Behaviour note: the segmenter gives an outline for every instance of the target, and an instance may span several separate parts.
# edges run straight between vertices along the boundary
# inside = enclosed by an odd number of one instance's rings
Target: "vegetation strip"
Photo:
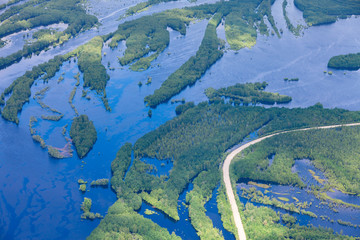
[[[262,137],[245,144],[232,151],[226,158],[223,167],[223,177],[229,202],[230,202],[236,227],[238,231],[238,236],[240,240],[245,240],[246,236],[239,212],[236,202],[231,182],[229,173],[230,165],[235,156],[247,148],[268,138],[282,134],[299,131],[306,131],[316,129],[327,129],[348,126],[360,126],[360,123],[349,123],[351,124],[330,125],[328,126],[314,127],[285,131],[281,132]]]

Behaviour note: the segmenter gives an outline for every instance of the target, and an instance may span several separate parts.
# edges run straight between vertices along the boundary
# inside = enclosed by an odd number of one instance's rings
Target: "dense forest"
[[[344,0],[340,1],[336,0],[294,0],[295,6],[303,12],[303,16],[307,24],[311,26],[314,25],[328,24],[333,23],[339,18],[344,18],[348,17],[352,15],[359,15],[360,13],[359,0]]]
[[[242,140],[250,133],[258,129],[260,136],[281,130],[348,122],[360,121],[360,113],[337,109],[324,109],[320,104],[304,109],[299,108],[291,109],[281,108],[243,107],[220,102],[211,104],[203,102],[198,105],[188,104],[185,110],[180,112],[178,116],[138,140],[133,147],[129,144],[125,144],[119,151],[112,165],[113,176],[111,180],[112,187],[117,193],[119,200],[112,208],[116,207],[129,210],[116,214],[108,214],[91,236],[97,239],[108,234],[139,234],[144,236],[148,234],[137,229],[133,230],[128,226],[129,222],[123,220],[126,216],[136,223],[146,221],[134,211],[140,208],[142,199],[164,212],[174,219],[179,219],[177,212],[177,201],[180,194],[191,181],[194,185],[193,190],[187,194],[186,198],[192,223],[201,239],[209,239],[209,236],[218,236],[221,240],[222,236],[218,229],[214,228],[210,219],[206,216],[204,205],[209,199],[220,179],[219,166],[224,158],[225,151]],[[281,238],[300,236],[299,233],[311,236],[328,236],[334,232],[323,229],[303,227],[295,225],[290,228],[285,227],[280,224],[276,213],[266,208],[255,208],[250,205],[245,210],[244,214],[255,214],[260,217],[266,213],[264,217],[275,220],[269,221],[271,228],[261,233],[253,229],[260,229],[257,218],[247,218],[246,226],[252,239],[260,239],[265,236],[272,236],[276,233]],[[143,156],[160,159],[170,159],[175,164],[168,177],[159,177],[149,174],[151,166],[142,161]],[[226,206],[226,196],[218,207],[225,219],[227,214],[231,213]],[[231,229],[231,223],[224,221],[224,227]],[[113,229],[114,223],[121,224],[122,228]],[[133,163],[129,170],[133,152]],[[151,224],[143,222],[145,226]]]
[[[267,104],[272,105],[276,103],[278,104],[289,103],[292,99],[291,97],[283,95],[276,93],[267,92],[263,91],[268,84],[265,82],[260,83],[259,82],[255,83],[238,84],[225,88],[223,88],[216,90],[212,88],[208,88],[205,92],[207,97],[208,97],[210,102],[220,101],[222,97],[229,100],[230,103],[234,103],[236,106],[241,104],[245,105],[252,104],[254,105],[258,103]]]
[[[115,32],[105,36],[105,40],[111,38],[110,47],[113,49],[117,47],[119,41],[126,40],[126,48],[124,56],[118,58],[121,65],[126,65],[133,63],[130,68],[135,71],[143,71],[149,68],[152,61],[156,59],[160,53],[164,51],[169,44],[170,40],[169,33],[167,29],[168,27],[179,32],[184,36],[186,33],[186,25],[196,18],[203,18],[207,15],[201,13],[184,9],[176,9],[152,15],[153,16],[147,16],[119,25],[118,30]]]
[[[340,127],[342,128],[323,130],[314,130],[303,132],[296,132],[275,136],[249,148],[245,153],[244,157],[235,159],[233,170],[234,180],[238,180],[240,176],[247,179],[274,182],[279,184],[305,186],[296,173],[292,173],[291,168],[297,159],[311,159],[313,164],[324,173],[328,180],[326,184],[341,191],[356,194],[360,194],[360,164],[357,160],[360,156],[360,148],[358,147],[360,140],[360,127]],[[273,162],[270,167],[268,157],[275,154]]]
[[[83,158],[91,149],[95,143],[97,139],[97,134],[96,130],[92,121],[90,121],[86,115],[81,115],[78,117],[74,118],[71,126],[70,135],[73,142],[75,146],[77,153],[80,158]]]
[[[208,220],[203,214],[204,210],[203,205],[207,200],[219,179],[217,167],[222,161],[224,152],[232,146],[240,142],[250,133],[259,128],[258,134],[262,135],[286,129],[292,129],[310,126],[315,126],[349,122],[360,121],[360,113],[337,109],[324,109],[320,104],[304,109],[299,108],[291,109],[281,108],[243,107],[220,103],[211,104],[204,102],[196,106],[192,105],[173,119],[139,139],[133,147],[134,157],[132,167],[125,173],[131,162],[131,145],[127,144],[120,150],[112,165],[113,178],[112,176],[111,183],[118,196],[132,205],[135,210],[141,206],[141,198],[157,208],[163,211],[175,220],[179,219],[177,211],[177,201],[180,194],[190,182],[193,182],[195,191],[190,193],[187,199],[194,226],[201,237],[210,234],[216,234],[217,230],[210,227]],[[170,159],[175,164],[168,177],[157,177],[148,173],[152,167],[140,160],[144,157],[148,157],[160,159]],[[209,179],[204,181],[199,179]]]
[[[328,67],[331,68],[347,70],[355,70],[355,71],[360,69],[360,53],[354,53],[356,54],[351,54],[341,55],[335,56],[330,59],[328,63]]]

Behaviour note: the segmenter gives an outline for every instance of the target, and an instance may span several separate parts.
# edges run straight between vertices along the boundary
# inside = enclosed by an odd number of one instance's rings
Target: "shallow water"
[[[315,195],[310,192],[310,188],[302,189],[292,186],[274,185],[270,184],[271,188],[265,189],[251,185],[249,185],[245,182],[237,183],[237,191],[241,201],[245,204],[250,201],[242,197],[241,196],[241,188],[245,188],[254,187],[262,192],[271,198],[275,198],[284,197],[288,199],[287,203],[292,203],[296,204],[297,200],[292,197],[298,198],[299,202],[312,202],[311,206],[305,210],[315,213],[318,217],[316,218],[291,212],[275,207],[257,203],[252,203],[257,206],[267,206],[282,213],[288,213],[296,217],[300,225],[306,225],[310,224],[317,226],[330,227],[340,234],[341,230],[344,234],[359,237],[360,235],[358,228],[340,225],[337,221],[338,220],[346,221],[356,225],[360,225],[360,220],[358,216],[360,215],[360,209],[340,206],[334,208],[339,212],[335,212],[325,204],[321,204],[321,201],[316,198]],[[296,160],[293,168],[293,172],[297,172],[302,181],[309,186],[314,185],[321,185],[312,176],[308,170],[312,170],[322,179],[326,179],[322,172],[315,168],[312,164],[310,160],[305,159],[301,160]],[[326,193],[331,197],[335,197],[349,203],[360,204],[360,198],[355,196],[344,194],[338,191]],[[321,216],[326,216],[326,220],[322,220]],[[330,222],[331,218],[334,222]]]
[[[98,224],[100,220],[82,221],[80,207],[84,196],[89,197],[94,201],[92,211],[105,215],[107,210],[116,200],[116,196],[110,189],[92,188],[84,194],[78,191],[77,179],[81,178],[88,181],[111,177],[111,163],[120,147],[126,142],[134,143],[138,138],[151,131],[175,116],[174,110],[177,104],[163,104],[156,108],[151,119],[147,116],[148,109],[143,102],[143,98],[157,89],[166,78],[196,53],[205,31],[207,20],[190,24],[186,36],[181,36],[177,31],[170,31],[170,45],[152,64],[151,68],[146,71],[138,73],[121,67],[117,60],[125,46],[121,45],[112,52],[106,45],[102,51],[108,53],[103,58],[103,63],[106,67],[108,62],[116,70],[107,72],[111,77],[106,89],[112,112],[106,112],[99,96],[89,91],[90,101],[81,98],[82,82],[78,88],[73,102],[80,114],[86,113],[94,123],[99,136],[91,152],[81,161],[74,152],[74,157],[61,160],[50,158],[45,150],[31,139],[28,124],[31,116],[39,117],[50,112],[42,109],[31,97],[30,103],[25,105],[20,117],[19,127],[0,118],[0,229],[0,238],[9,239],[35,238],[40,239],[84,239]],[[284,33],[280,39],[275,36],[259,36],[257,43],[252,49],[243,49],[237,52],[229,51],[192,87],[187,89],[174,98],[198,102],[207,100],[203,92],[207,87],[219,88],[242,82],[266,81],[270,84],[266,90],[291,95],[293,100],[287,107],[305,107],[320,102],[326,107],[342,107],[353,110],[360,110],[360,84],[357,80],[360,76],[360,72],[337,71],[331,76],[324,74],[328,59],[334,55],[357,51],[360,40],[360,34],[354,31],[360,23],[360,18],[351,18],[334,24],[306,29],[303,37],[296,38],[284,28]],[[39,81],[32,89],[33,94],[46,86],[51,86],[43,101],[48,105],[62,112],[64,116],[58,123],[39,119],[35,127],[47,143],[56,147],[64,147],[67,142],[60,132],[66,123],[68,136],[72,119],[75,115],[67,101],[76,81],[73,77],[79,72],[76,64],[72,61],[63,65],[61,69],[47,85]],[[34,66],[47,60],[58,54],[64,54],[89,40],[98,34],[104,34],[116,30],[119,23],[126,20],[117,21],[131,3],[122,8],[107,12],[100,16],[102,24],[98,30],[94,29],[81,34],[60,47],[55,48],[0,71],[0,91],[4,90],[16,78]],[[187,219],[188,213],[181,203],[188,189],[180,197],[180,222],[172,222],[163,214],[146,216],[170,231],[174,231],[185,239],[197,239],[197,234]],[[172,8],[194,5],[186,1],[155,5],[147,11],[132,17],[130,19]],[[217,211],[214,207],[215,199],[214,195],[206,206],[208,214],[215,226],[221,228]],[[275,17],[281,26],[283,22],[281,2],[278,0],[273,8]],[[282,81],[286,77],[300,77],[300,82],[290,83]],[[145,83],[150,75],[153,84],[139,88],[138,81]],[[144,202],[139,214],[151,207]],[[61,74],[65,73],[63,82],[56,83]],[[223,30],[219,27],[218,32],[225,38]],[[345,215],[349,209],[340,209]],[[255,132],[249,139],[258,137]],[[335,228],[347,229],[336,224]],[[324,225],[322,220],[314,223]]]

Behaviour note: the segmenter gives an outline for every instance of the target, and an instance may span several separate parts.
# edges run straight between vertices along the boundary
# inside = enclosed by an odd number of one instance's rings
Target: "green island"
[[[60,45],[69,40],[69,38],[76,36],[80,32],[94,27],[98,22],[96,17],[87,14],[80,4],[81,0],[31,0],[21,4],[11,7],[0,15],[0,20],[2,23],[0,26],[0,38],[25,30],[31,29],[42,26],[47,26],[58,23],[64,23],[68,25],[66,29],[62,32],[53,32],[49,30],[40,30],[35,33],[34,41],[24,46],[23,49],[16,52],[6,57],[0,58],[0,69],[3,69],[19,61],[24,57],[31,57],[33,53],[38,55],[42,50],[45,50],[52,46]]]
[[[144,213],[145,215],[149,215],[158,214],[156,212],[148,209],[146,209]]]
[[[223,53],[219,48],[221,48],[221,43],[216,34],[216,28],[219,24],[223,15],[219,14],[213,17],[209,22],[206,30],[204,38],[196,55],[192,57],[166,80],[159,89],[155,90],[154,94],[147,96],[144,100],[150,107],[154,108],[161,103],[166,102],[173,96],[181,92],[185,88],[190,85],[193,85],[205,72],[209,67],[215,63],[218,59],[222,57]]]
[[[43,115],[40,117],[44,120],[57,121],[58,121],[62,118],[63,118],[64,115],[63,114],[61,115]]]
[[[97,218],[103,218],[103,216],[98,213],[96,213],[90,212],[92,205],[92,200],[90,198],[86,198],[85,196],[84,200],[81,205],[81,209],[83,212],[82,216],[81,214],[81,219],[86,219],[93,220]]]
[[[289,82],[295,82],[299,81],[299,78],[284,78],[284,81]]]
[[[255,29],[259,29],[262,34],[266,34],[267,28],[263,20],[263,16],[267,16],[273,28],[278,32],[272,17],[270,8],[271,4],[269,0],[260,1],[251,0],[247,1],[231,1],[212,4],[207,4],[185,9],[192,11],[201,12],[214,15],[209,21],[201,44],[195,56],[193,56],[175,72],[151,95],[147,96],[144,100],[149,106],[153,108],[162,103],[169,101],[171,97],[175,96],[188,86],[192,86],[213,64],[223,56],[224,43],[217,37],[216,28],[221,23],[222,19],[226,18],[225,25],[225,29],[226,37],[232,49],[238,50],[244,47],[250,47],[255,44],[257,34]]]
[[[333,0],[294,0],[294,4],[299,10],[303,12],[303,16],[307,24],[310,26],[314,25],[329,24],[336,22],[340,18],[344,18],[349,17],[353,15],[360,15],[360,9],[357,4],[359,4],[357,0],[345,0],[341,1]]]
[[[91,187],[100,186],[104,187],[108,187],[109,181],[109,179],[98,179],[96,180],[95,180],[90,183]]]
[[[360,69],[360,53],[354,53],[356,54],[351,54],[341,55],[335,56],[330,59],[328,63],[328,67],[330,68],[346,70],[350,70],[355,71]]]
[[[167,30],[168,26],[184,35],[186,34],[186,26],[193,18],[194,13],[184,10],[172,10],[150,16],[147,16],[119,25],[118,30],[116,32],[106,36],[106,39],[111,37],[112,39],[109,45],[113,49],[117,46],[119,41],[126,40],[126,48],[124,56],[119,57],[119,61],[122,66],[134,63],[129,67],[135,71],[142,71],[147,70],[150,66],[151,62],[155,60],[159,55],[169,45],[170,39],[169,33]]]
[[[284,0],[282,5],[283,11],[283,15],[285,19],[288,30],[294,34],[296,36],[300,36],[300,33],[303,27],[302,25],[297,25],[295,28],[294,26],[291,22],[287,14],[286,8],[288,3],[287,0]]]
[[[259,82],[255,83],[237,84],[236,85],[225,88],[218,89],[218,90],[211,88],[206,89],[205,93],[208,98],[210,102],[221,101],[221,98],[229,99],[230,103],[234,103],[236,106],[241,104],[245,105],[252,104],[254,105],[258,103],[267,104],[272,105],[276,103],[279,104],[289,103],[292,99],[291,97],[283,95],[276,93],[267,92],[263,91],[268,84],[265,82],[260,83]]]
[[[91,149],[95,143],[97,139],[97,133],[93,123],[86,115],[81,115],[78,117],[74,118],[72,123],[71,126],[70,132],[70,136],[75,146],[79,158],[83,158]]]
[[[134,6],[129,8],[126,13],[126,16],[130,16],[135,14],[138,13],[145,11],[151,7],[152,6],[156,4],[163,3],[161,2],[165,2],[178,1],[176,0],[147,0],[149,1],[139,3]]]

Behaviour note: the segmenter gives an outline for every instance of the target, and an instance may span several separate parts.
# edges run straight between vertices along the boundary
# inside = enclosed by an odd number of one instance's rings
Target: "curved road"
[[[326,129],[346,126],[360,126],[360,123],[352,123],[350,124],[345,124],[335,125],[316,127],[306,128],[281,132],[262,137],[245,144],[237,148],[230,153],[226,158],[223,165],[223,177],[225,185],[227,196],[229,200],[233,214],[233,216],[238,233],[238,239],[242,240],[246,240],[246,235],[244,229],[239,212],[232,187],[229,174],[229,170],[231,162],[236,155],[248,147],[264,140],[271,137],[282,134],[299,131],[304,131],[316,129]]]

